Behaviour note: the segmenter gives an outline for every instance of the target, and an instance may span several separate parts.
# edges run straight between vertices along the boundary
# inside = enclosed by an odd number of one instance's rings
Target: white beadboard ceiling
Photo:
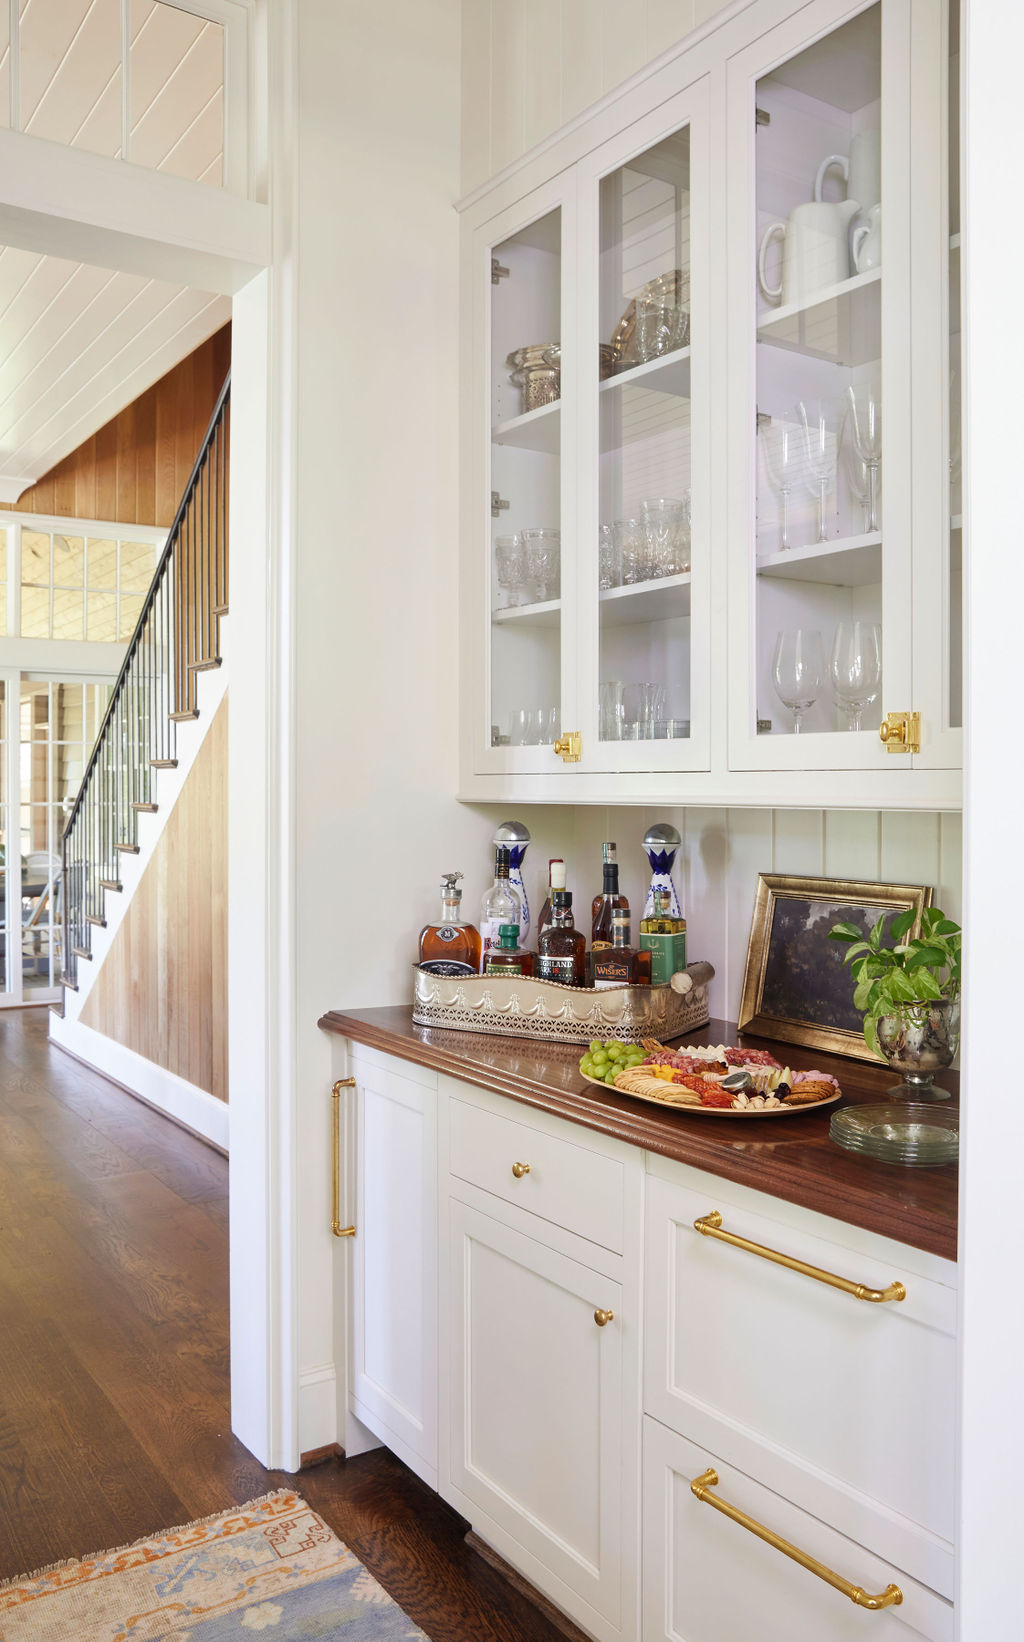
[[[0,250],[0,500],[11,502],[231,317],[230,298],[3,246]],[[132,162],[219,187],[223,168],[223,33],[221,27],[156,0],[129,0],[128,152]],[[20,128],[27,133],[116,158],[122,155],[120,0],[20,0]],[[10,124],[9,9],[0,18],[0,125]]]

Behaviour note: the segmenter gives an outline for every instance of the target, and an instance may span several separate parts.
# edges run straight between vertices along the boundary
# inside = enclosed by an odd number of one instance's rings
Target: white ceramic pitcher
[[[859,213],[851,234],[851,250],[854,272],[861,273],[881,266],[882,243],[881,205],[877,204],[865,213]]]
[[[822,162],[815,177],[814,200],[821,203],[824,180],[828,170],[836,168],[840,170],[847,187],[847,199],[855,201],[865,213],[881,201],[881,132],[876,126],[856,133],[851,140],[849,157],[839,154],[828,155]]]
[[[765,231],[759,247],[758,270],[760,289],[767,300],[784,306],[805,301],[817,291],[850,278],[849,223],[859,208],[855,199],[836,203],[810,202],[796,206],[786,223],[774,221]],[[771,242],[777,237],[783,240],[782,282],[775,288],[767,284],[766,257]]]

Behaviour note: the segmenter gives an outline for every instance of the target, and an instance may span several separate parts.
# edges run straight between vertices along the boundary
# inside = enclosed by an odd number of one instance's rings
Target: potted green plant
[[[829,937],[848,946],[843,961],[850,966],[856,985],[853,1004],[864,1013],[864,1036],[869,1047],[903,1074],[903,1082],[890,1093],[916,1099],[946,1097],[932,1086],[934,1072],[951,1064],[959,1044],[962,928],[937,908],[927,908],[921,916],[920,934],[911,936],[916,917],[913,908],[896,915],[882,914],[865,939],[862,930],[850,922],[836,923]]]

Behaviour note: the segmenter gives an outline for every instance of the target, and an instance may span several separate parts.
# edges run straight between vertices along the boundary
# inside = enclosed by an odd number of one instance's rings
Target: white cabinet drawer
[[[954,1521],[954,1434],[956,1427],[955,1290],[920,1273],[928,1258],[852,1231],[850,1248],[816,1235],[815,1218],[783,1205],[778,1219],[760,1215],[742,1198],[730,1206],[728,1192],[698,1191],[658,1178],[648,1179],[645,1410],[681,1433],[706,1442],[708,1419],[724,1422],[734,1434],[735,1447],[724,1458],[747,1465],[751,1438],[774,1454],[770,1483],[863,1542],[878,1504],[903,1518],[900,1533],[917,1540],[928,1568],[913,1559],[902,1564],[947,1591]],[[869,1302],[694,1229],[694,1222],[720,1207],[723,1229],[766,1248],[879,1291],[900,1280],[905,1299]]]
[[[953,1607],[894,1566],[703,1449],[648,1418],[644,1422],[643,1541],[643,1642],[827,1642],[954,1642]],[[893,1583],[903,1595],[901,1603],[871,1612],[775,1547],[694,1495],[690,1483],[712,1468],[719,1481],[707,1490],[870,1596],[880,1596]]]
[[[450,1102],[450,1142],[449,1165],[452,1174],[618,1255],[624,1251],[625,1171],[621,1161],[521,1121],[492,1112],[455,1097]]]

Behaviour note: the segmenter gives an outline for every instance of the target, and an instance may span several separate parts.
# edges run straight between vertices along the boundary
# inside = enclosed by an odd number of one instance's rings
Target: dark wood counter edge
[[[763,1159],[752,1159],[717,1145],[714,1134],[674,1122],[666,1130],[659,1127],[660,1114],[638,1102],[610,1108],[601,1101],[600,1091],[584,1083],[579,1091],[568,1091],[534,1081],[510,1070],[485,1066],[457,1049],[408,1038],[353,1014],[331,1010],[318,1020],[319,1028],[393,1057],[439,1071],[651,1152],[955,1262],[957,1257],[957,1232],[955,1211],[951,1220],[901,1202],[896,1194],[886,1195],[884,1222],[869,1193],[847,1181],[832,1179],[812,1190],[800,1171],[787,1172],[784,1160],[768,1170]]]

